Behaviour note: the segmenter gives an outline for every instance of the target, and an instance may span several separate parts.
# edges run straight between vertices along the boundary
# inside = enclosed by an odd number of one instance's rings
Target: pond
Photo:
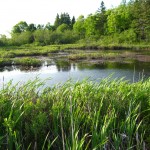
[[[45,59],[42,66],[37,68],[29,67],[28,69],[27,67],[15,66],[4,67],[0,69],[0,85],[2,88],[2,85],[8,83],[12,79],[14,84],[19,82],[21,84],[29,80],[33,80],[37,77],[43,80],[48,79],[46,82],[46,86],[52,86],[55,84],[59,83],[63,83],[70,79],[74,81],[82,80],[86,78],[89,80],[95,81],[99,81],[104,78],[111,76],[111,78],[120,78],[124,77],[125,80],[129,80],[131,82],[136,82],[142,79],[142,78],[146,79],[146,78],[150,77],[150,62],[146,62],[134,61],[124,63],[122,62],[115,62],[107,61],[103,62],[91,61],[70,61],[66,59],[53,59],[45,58]]]

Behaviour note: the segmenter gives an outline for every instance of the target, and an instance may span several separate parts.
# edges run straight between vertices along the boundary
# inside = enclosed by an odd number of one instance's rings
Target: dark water
[[[13,80],[13,83],[17,83],[19,82],[21,84],[29,80],[33,80],[37,77],[43,80],[48,78],[51,79],[46,81],[46,86],[51,86],[58,83],[63,83],[68,80],[70,79],[74,81],[82,80],[86,78],[89,78],[89,80],[99,81],[100,80],[107,77],[112,76],[112,78],[121,78],[123,77],[131,82],[136,82],[142,79],[142,78],[146,79],[146,78],[150,77],[150,63],[148,62],[138,62],[138,61],[130,63],[109,62],[97,64],[95,63],[81,62],[75,63],[67,61],[61,60],[56,60],[58,61],[53,61],[53,63],[52,64],[48,66],[44,64],[41,67],[37,68],[28,68],[16,66],[6,67],[0,69],[0,86],[1,86],[5,83],[10,82],[8,81]]]

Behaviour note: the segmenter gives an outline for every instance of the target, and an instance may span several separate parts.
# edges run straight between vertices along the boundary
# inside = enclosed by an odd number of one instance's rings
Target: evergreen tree
[[[71,25],[71,21],[70,17],[68,13],[63,13],[62,15],[61,13],[60,20],[60,25],[63,24],[67,24],[69,27]]]
[[[71,28],[73,28],[73,24],[74,25],[76,21],[74,15],[71,21]]]
[[[28,25],[27,31],[34,32],[36,29],[36,25],[32,23]]]
[[[67,24],[70,28],[71,26],[71,21],[70,17],[68,13],[62,13],[59,17],[59,14],[57,14],[54,24],[54,25],[57,30],[57,27],[63,24]]]
[[[100,7],[100,9],[99,7],[97,12],[99,13],[103,13],[104,14],[106,10],[106,8],[104,2],[102,0]]]
[[[106,12],[106,8],[104,3],[102,0],[100,7],[99,9],[98,7],[98,10],[96,14],[96,22],[97,22],[95,26],[95,27],[97,31],[97,33],[98,31],[100,35],[104,35],[105,33],[105,28],[107,20]]]
[[[54,24],[55,28],[57,28],[61,23],[60,24],[60,19],[59,14],[57,14]]]
[[[147,40],[148,37],[149,39],[150,29],[150,1],[148,0],[136,0],[133,5],[132,10],[134,19],[133,19],[132,23],[132,27],[133,27],[136,34],[137,34],[137,38],[140,40]]]

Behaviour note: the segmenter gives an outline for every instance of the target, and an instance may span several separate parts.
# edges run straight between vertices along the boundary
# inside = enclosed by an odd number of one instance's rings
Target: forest
[[[126,0],[123,0],[121,4],[117,8],[106,9],[104,2],[102,1],[96,12],[85,17],[81,14],[77,19],[73,16],[72,18],[68,13],[57,14],[53,25],[49,22],[45,25],[41,24],[37,24],[37,25],[33,23],[29,24],[25,21],[21,21],[15,25],[13,27],[11,31],[11,38],[8,38],[4,35],[0,35],[0,46],[19,46],[27,44],[32,44],[36,46],[42,46],[56,44],[64,44],[83,43],[96,42],[100,45],[117,44],[137,44],[141,43],[147,45],[150,41],[150,0],[130,0],[127,4]]]

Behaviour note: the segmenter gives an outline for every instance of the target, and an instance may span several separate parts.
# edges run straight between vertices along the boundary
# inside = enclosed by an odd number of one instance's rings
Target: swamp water
[[[53,86],[54,84],[63,83],[70,79],[75,82],[76,81],[82,80],[86,78],[93,81],[93,80],[97,82],[104,78],[111,76],[111,78],[115,78],[119,79],[124,77],[125,80],[129,80],[131,82],[136,82],[142,79],[142,78],[146,79],[146,78],[150,77],[150,62],[144,62],[134,61],[129,63],[113,62],[100,62],[102,63],[91,62],[85,61],[87,62],[78,61],[80,62],[73,62],[66,60],[51,60],[51,62],[48,66],[48,62],[44,61],[42,66],[37,68],[29,67],[30,68],[15,66],[5,67],[0,69],[0,87],[7,83],[8,83],[11,79],[14,84],[19,82],[19,84],[23,84],[29,80],[34,80],[37,78],[41,79],[42,81],[46,79],[46,86]]]

